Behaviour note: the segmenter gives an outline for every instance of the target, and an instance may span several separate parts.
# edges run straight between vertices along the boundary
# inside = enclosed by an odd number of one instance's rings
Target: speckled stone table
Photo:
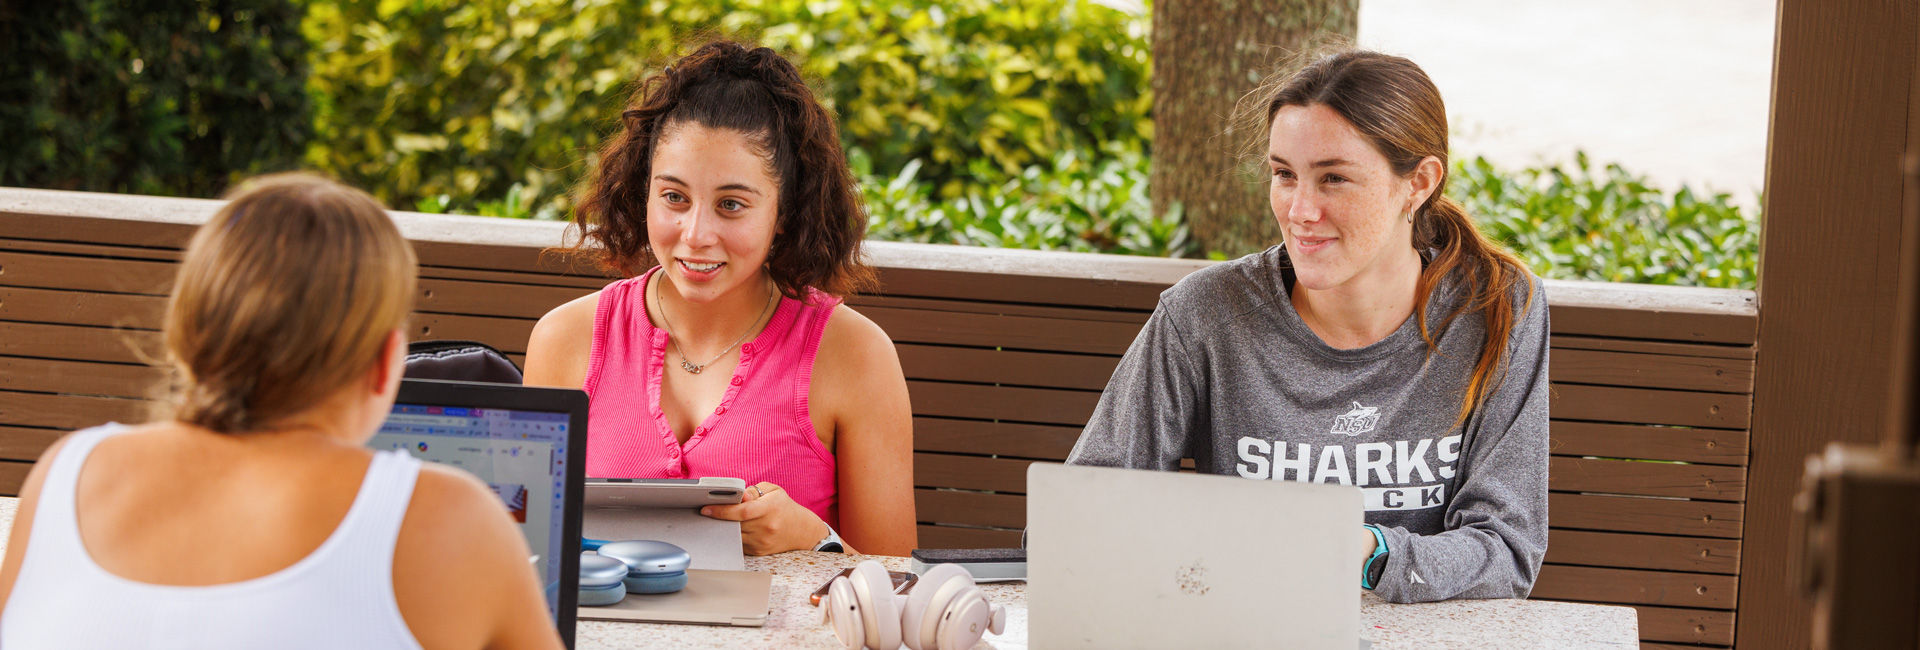
[[[1373,642],[1374,650],[1501,649],[1598,649],[1631,650],[1639,647],[1636,612],[1630,608],[1543,601],[1477,600],[1397,606],[1365,593],[1360,607],[1361,635]],[[830,649],[839,647],[830,629],[821,625],[821,611],[809,605],[805,596],[840,569],[866,558],[879,560],[891,570],[907,571],[908,558],[793,552],[763,558],[747,557],[746,568],[774,574],[771,608],[765,627],[743,628],[580,621],[576,633],[578,650],[626,648],[729,648]],[[976,649],[1016,650],[1026,648],[1027,613],[1024,582],[981,585],[991,599],[1008,607],[1006,635],[988,635]]]
[[[1478,600],[1410,605],[1391,605],[1369,594],[1363,594],[1360,615],[1362,636],[1372,641],[1374,650],[1505,649],[1595,649],[1632,650],[1638,647],[1637,617],[1632,608],[1541,601]],[[575,646],[579,650],[642,648],[705,649],[829,649],[839,647],[831,631],[821,625],[820,610],[807,604],[806,595],[834,573],[864,557],[810,552],[792,552],[764,558],[747,557],[746,568],[774,574],[770,611],[765,627],[754,628],[578,621]],[[976,649],[1018,650],[1026,648],[1027,613],[1024,582],[982,585],[991,599],[1008,607],[1007,634],[988,636]],[[10,529],[17,505],[17,499],[0,497],[0,533]],[[892,570],[907,571],[908,558],[866,556],[880,561]],[[5,553],[6,537],[0,534],[0,553]]]

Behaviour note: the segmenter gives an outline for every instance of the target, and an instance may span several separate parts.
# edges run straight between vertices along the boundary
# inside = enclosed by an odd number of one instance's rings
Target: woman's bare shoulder
[[[446,527],[432,526],[436,534],[451,533],[472,524],[485,521],[480,515],[490,517],[501,508],[499,500],[490,487],[471,474],[439,463],[423,462],[416,483],[415,491],[409,509],[409,521],[415,520],[415,510],[419,515],[418,520],[422,523],[445,523]]]
[[[393,568],[394,593],[404,620],[424,646],[487,646],[516,620],[509,605],[520,592],[536,592],[538,587],[528,566],[531,552],[502,504],[487,485],[468,473],[433,463],[423,463],[396,541]]]
[[[836,306],[822,334],[818,358],[831,361],[834,369],[857,375],[900,375],[897,352],[889,336],[873,321],[847,305],[841,304]]]
[[[897,352],[889,336],[873,321],[848,306],[838,305],[825,327],[813,369],[813,405],[827,421],[843,422],[846,416],[872,412],[884,404],[905,403],[907,390],[904,375]]]
[[[544,330],[556,334],[567,334],[590,333],[602,291],[596,291],[557,306],[539,319],[534,330],[534,337],[539,337]]]
[[[422,463],[400,533],[398,552],[403,559],[431,560],[421,565],[409,564],[409,572],[436,574],[438,578],[449,579],[473,566],[499,566],[503,559],[519,557],[518,565],[525,565],[525,542],[514,528],[500,500],[489,487],[471,474],[436,463]]]
[[[577,388],[582,385],[589,363],[594,325],[599,299],[603,292],[596,291],[556,307],[543,316],[533,328],[526,350],[524,384]]]

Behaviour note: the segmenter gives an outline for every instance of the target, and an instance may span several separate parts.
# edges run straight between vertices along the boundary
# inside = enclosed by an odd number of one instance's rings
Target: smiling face
[[[777,228],[778,182],[769,171],[769,162],[746,134],[729,130],[713,129],[692,122],[670,126],[654,148],[648,189],[647,234],[652,251],[680,295],[690,302],[706,304],[741,287],[758,287],[765,283],[765,263]]]
[[[1274,114],[1269,141],[1270,201],[1285,237],[1285,244],[1299,284],[1315,292],[1384,280],[1379,276],[1401,271],[1410,257],[1418,274],[1417,257],[1412,250],[1412,228],[1404,214],[1423,203],[1439,178],[1430,179],[1427,160],[1409,179],[1394,174],[1390,161],[1337,112],[1323,104],[1282,107]]]

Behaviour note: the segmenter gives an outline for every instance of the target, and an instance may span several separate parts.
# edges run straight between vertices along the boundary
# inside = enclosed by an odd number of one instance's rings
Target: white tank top
[[[308,556],[275,573],[246,581],[208,586],[167,586],[136,582],[110,573],[94,562],[80,541],[74,498],[80,468],[100,440],[129,429],[111,424],[73,434],[53,461],[41,489],[21,568],[0,620],[0,646],[8,650],[122,648],[319,648],[420,649],[399,611],[391,571],[396,538],[412,495],[421,462],[397,450],[376,454],[346,516],[328,538]]]

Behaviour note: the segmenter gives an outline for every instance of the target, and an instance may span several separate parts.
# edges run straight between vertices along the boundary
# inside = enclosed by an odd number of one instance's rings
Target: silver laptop
[[[1362,494],[1359,488],[1209,475],[1034,463],[1028,469],[1028,587],[1029,639],[1033,648],[1299,648],[1353,650],[1359,637]]]

